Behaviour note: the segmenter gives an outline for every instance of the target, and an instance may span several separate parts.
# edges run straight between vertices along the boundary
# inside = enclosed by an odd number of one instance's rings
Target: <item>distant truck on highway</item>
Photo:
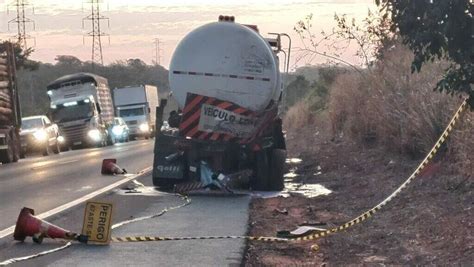
[[[108,134],[114,118],[114,110],[110,91],[107,79],[97,75],[89,73],[77,73],[58,78],[47,86],[47,93],[50,99],[51,117],[53,122],[57,124],[64,139],[65,146],[76,147],[105,146],[113,141],[112,134]]]
[[[178,132],[169,131],[158,134],[155,143],[155,152],[153,176],[154,185],[166,187],[185,182],[204,182],[213,181],[223,176],[241,173],[250,173],[250,187],[255,190],[281,190],[284,186],[284,174],[286,155],[286,146],[279,111],[279,105],[282,98],[282,76],[280,70],[287,71],[290,55],[291,41],[286,34],[273,34],[266,39],[260,34],[257,26],[235,23],[234,17],[220,16],[218,22],[209,23],[194,30],[182,39],[176,48],[171,60],[169,74],[170,89],[179,106],[179,110],[173,111],[168,120],[169,126],[178,128]],[[282,41],[284,37],[288,37],[288,50],[282,50]],[[283,55],[285,60],[280,64],[279,55]]]
[[[128,126],[130,138],[134,139],[137,137],[143,137],[147,139],[154,136],[156,115],[156,109],[159,104],[158,89],[156,86],[148,85],[140,85],[114,89],[113,94],[116,116],[123,118]]]
[[[18,161],[20,157],[21,146],[19,133],[21,126],[21,114],[19,97],[17,85],[15,57],[13,44],[9,43],[2,43],[0,49],[0,162],[4,164]]]

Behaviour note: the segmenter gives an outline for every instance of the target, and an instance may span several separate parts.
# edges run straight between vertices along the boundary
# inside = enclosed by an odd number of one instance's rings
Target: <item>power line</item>
[[[25,16],[25,9],[31,7],[34,14],[34,7],[30,4],[28,0],[14,0],[11,4],[7,5],[7,12],[9,12],[9,7],[13,7],[16,11],[16,17],[9,21],[8,22],[8,28],[10,31],[10,24],[17,24],[17,33],[14,37],[19,45],[25,50],[28,48],[27,39],[35,39],[27,34],[27,30],[26,24],[33,24],[33,30],[35,30],[35,21]]]
[[[100,0],[90,0],[83,3],[91,4],[91,14],[84,18],[82,24],[84,29],[84,21],[91,21],[92,30],[85,35],[88,37],[92,37],[92,48],[91,59],[93,65],[103,65],[103,54],[101,38],[103,36],[109,36],[106,32],[101,31],[101,27],[100,22],[103,20],[107,20],[109,27],[110,23],[109,18],[108,18],[100,14],[100,4],[104,1]]]

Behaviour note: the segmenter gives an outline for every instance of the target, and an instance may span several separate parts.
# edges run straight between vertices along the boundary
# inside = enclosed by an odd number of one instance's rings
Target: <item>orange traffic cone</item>
[[[14,234],[14,239],[20,241],[24,241],[26,237],[31,236],[33,239],[33,241],[39,244],[42,242],[44,237],[65,239],[72,240],[76,240],[80,242],[87,243],[87,236],[81,235],[68,231],[57,226],[40,219],[34,216],[34,210],[29,208],[24,207],[21,211],[18,218],[15,229]]]
[[[101,173],[104,175],[124,174],[128,173],[127,172],[125,169],[121,168],[116,164],[118,160],[114,159],[104,159],[102,165]]]

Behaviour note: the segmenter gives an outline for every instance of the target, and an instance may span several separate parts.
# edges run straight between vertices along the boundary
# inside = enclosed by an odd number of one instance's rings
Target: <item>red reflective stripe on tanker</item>
[[[202,104],[209,104],[214,102],[215,100],[214,98],[206,97],[203,98],[203,99],[197,107],[197,111],[196,109],[193,114],[185,121],[181,124],[180,125],[180,130],[182,130],[182,134],[187,136],[192,137],[199,131],[198,128],[201,111]]]
[[[199,112],[195,112],[195,113],[190,116],[192,117],[190,117],[184,122],[180,124],[180,129],[181,129],[186,132],[186,128],[188,128],[188,126],[192,124],[192,123],[198,119],[199,119],[200,114]]]
[[[247,110],[241,107],[240,107],[233,111],[234,113],[241,114]]]
[[[196,138],[203,140],[205,140],[209,138],[209,134],[210,136],[211,134],[207,132],[203,132]]]
[[[189,130],[187,131],[186,130],[189,126],[195,122],[197,124],[199,123],[199,119],[200,117],[202,104],[212,102],[213,100],[214,99],[205,97],[207,98],[202,97],[202,101],[199,102],[197,106],[196,104],[197,109],[194,110],[190,117],[180,124],[180,130],[181,128],[184,132],[184,133],[188,132]],[[193,126],[190,130],[194,128]],[[198,125],[194,126],[197,127],[197,126]]]
[[[223,109],[225,109],[233,105],[232,103],[228,102],[225,102],[218,104],[217,107]]]
[[[197,95],[193,95],[196,97],[188,104],[187,102],[186,105],[183,111],[183,115],[187,113],[197,104],[203,99],[203,96]]]
[[[216,141],[218,138],[220,134],[218,133],[213,133],[211,137],[210,138],[211,140]]]
[[[187,131],[189,132],[185,135],[189,137],[195,138],[195,136],[199,131],[198,127],[194,127],[194,128],[191,129],[193,130]]]

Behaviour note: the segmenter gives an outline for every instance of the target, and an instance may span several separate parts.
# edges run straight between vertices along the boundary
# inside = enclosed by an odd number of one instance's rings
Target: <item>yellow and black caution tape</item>
[[[137,236],[133,237],[112,237],[111,240],[113,242],[139,242],[162,241],[173,241],[196,240],[213,240],[220,239],[243,239],[259,241],[274,242],[287,242],[290,240],[286,238],[269,237],[239,236],[208,236],[186,237],[162,237],[158,236],[154,237],[148,236]]]
[[[315,240],[347,229],[368,219],[380,210],[389,202],[393,199],[409,184],[415,179],[434,157],[442,145],[453,130],[455,125],[460,118],[462,114],[467,108],[468,104],[466,98],[460,106],[452,118],[448,125],[431,150],[406,181],[399,186],[394,192],[377,205],[353,219],[339,226],[326,230],[303,236],[291,238],[287,238],[248,236],[209,236],[187,237],[151,237],[147,236],[125,237],[112,237],[111,242],[138,242],[161,241],[203,240],[220,239],[242,239],[269,242],[292,242]]]

